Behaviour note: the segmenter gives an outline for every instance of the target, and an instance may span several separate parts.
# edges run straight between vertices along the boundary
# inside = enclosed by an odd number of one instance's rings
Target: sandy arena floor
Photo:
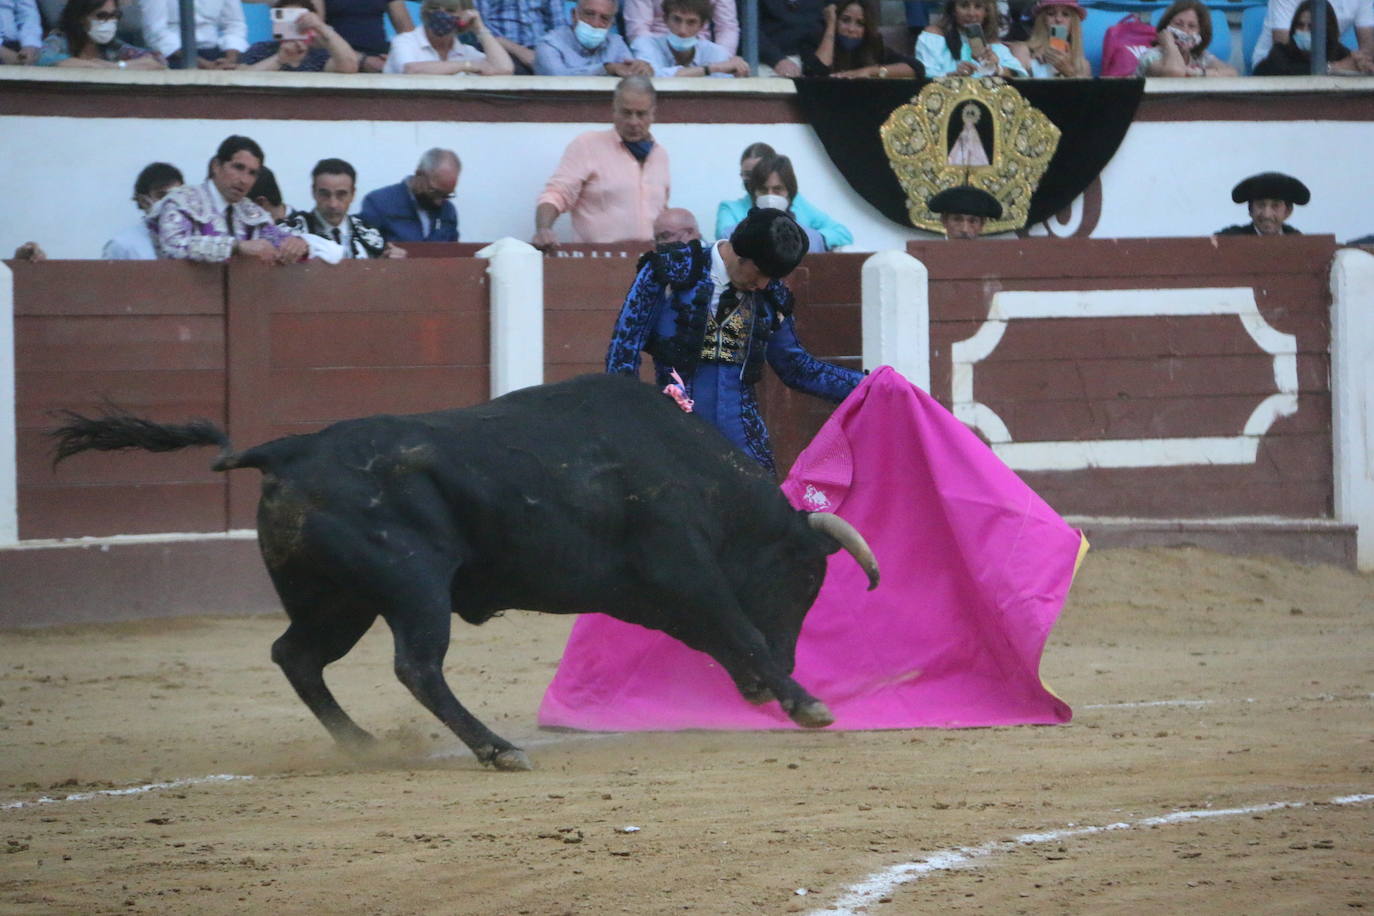
[[[515,612],[476,630],[458,622],[447,671],[456,692],[487,723],[531,752],[533,773],[482,770],[391,676],[389,635],[380,624],[329,675],[343,706],[388,742],[389,758],[360,764],[339,755],[267,656],[284,623],[277,617],[199,619],[0,633],[0,912],[506,914],[875,912],[879,913],[1341,913],[1374,907],[1374,580],[1338,570],[1180,550],[1091,553],[1044,657],[1043,676],[1077,711],[1070,726],[856,733],[585,735],[539,731],[534,715],[571,621]],[[170,782],[174,784],[126,794],[86,794]],[[201,782],[214,773],[245,778]]]

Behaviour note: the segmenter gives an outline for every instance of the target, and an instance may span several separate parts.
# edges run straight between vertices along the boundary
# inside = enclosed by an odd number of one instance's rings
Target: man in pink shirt
[[[570,212],[574,234],[579,242],[603,243],[653,239],[653,221],[667,205],[670,189],[668,154],[651,136],[656,94],[651,81],[644,76],[629,76],[618,82],[613,98],[613,130],[583,132],[568,145],[559,164],[538,199],[533,246],[545,251],[559,245],[553,226],[561,212]]]

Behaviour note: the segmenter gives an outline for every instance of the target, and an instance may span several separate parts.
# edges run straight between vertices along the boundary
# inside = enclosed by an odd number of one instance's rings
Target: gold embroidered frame
[[[1061,131],[1003,78],[950,76],[930,82],[910,102],[895,109],[879,130],[888,161],[906,195],[909,219],[913,226],[936,232],[944,230],[938,215],[928,210],[927,201],[939,191],[965,183],[989,192],[1003,205],[1003,218],[985,223],[985,234],[1020,229],[1028,217],[1030,200],[1057,147]],[[953,126],[963,105],[972,100],[992,115],[992,152],[988,165],[957,165],[947,161],[958,135]]]

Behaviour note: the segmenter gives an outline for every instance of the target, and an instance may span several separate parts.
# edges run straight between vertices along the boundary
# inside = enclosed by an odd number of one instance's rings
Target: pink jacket
[[[652,222],[668,204],[670,188],[668,153],[656,142],[643,165],[626,149],[615,129],[583,133],[576,137],[566,148],[558,166],[538,199],[538,204],[551,203],[560,213],[570,212],[576,240],[583,242],[607,243],[633,239],[652,239]]]

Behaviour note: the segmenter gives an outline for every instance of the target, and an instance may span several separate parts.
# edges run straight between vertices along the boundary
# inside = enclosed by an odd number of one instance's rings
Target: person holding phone
[[[1031,34],[1026,41],[1010,43],[1010,49],[1032,78],[1091,78],[1092,72],[1082,46],[1081,22],[1086,16],[1086,11],[1077,0],[1039,0],[1033,9]]]
[[[240,65],[243,69],[272,71],[357,73],[359,69],[358,55],[341,35],[322,20],[309,0],[277,0],[272,9],[273,40],[254,42],[241,56]]]
[[[1212,19],[1208,7],[1199,0],[1177,0],[1163,12],[1158,24],[1156,44],[1141,55],[1135,76],[1143,77],[1233,77],[1238,75],[1236,70],[1207,50],[1212,37]]]
[[[937,78],[948,75],[1026,77],[1028,72],[1006,45],[996,39],[1000,32],[1000,18],[995,0],[946,0],[940,20],[923,31],[917,40],[916,57],[925,69],[926,77]]]

